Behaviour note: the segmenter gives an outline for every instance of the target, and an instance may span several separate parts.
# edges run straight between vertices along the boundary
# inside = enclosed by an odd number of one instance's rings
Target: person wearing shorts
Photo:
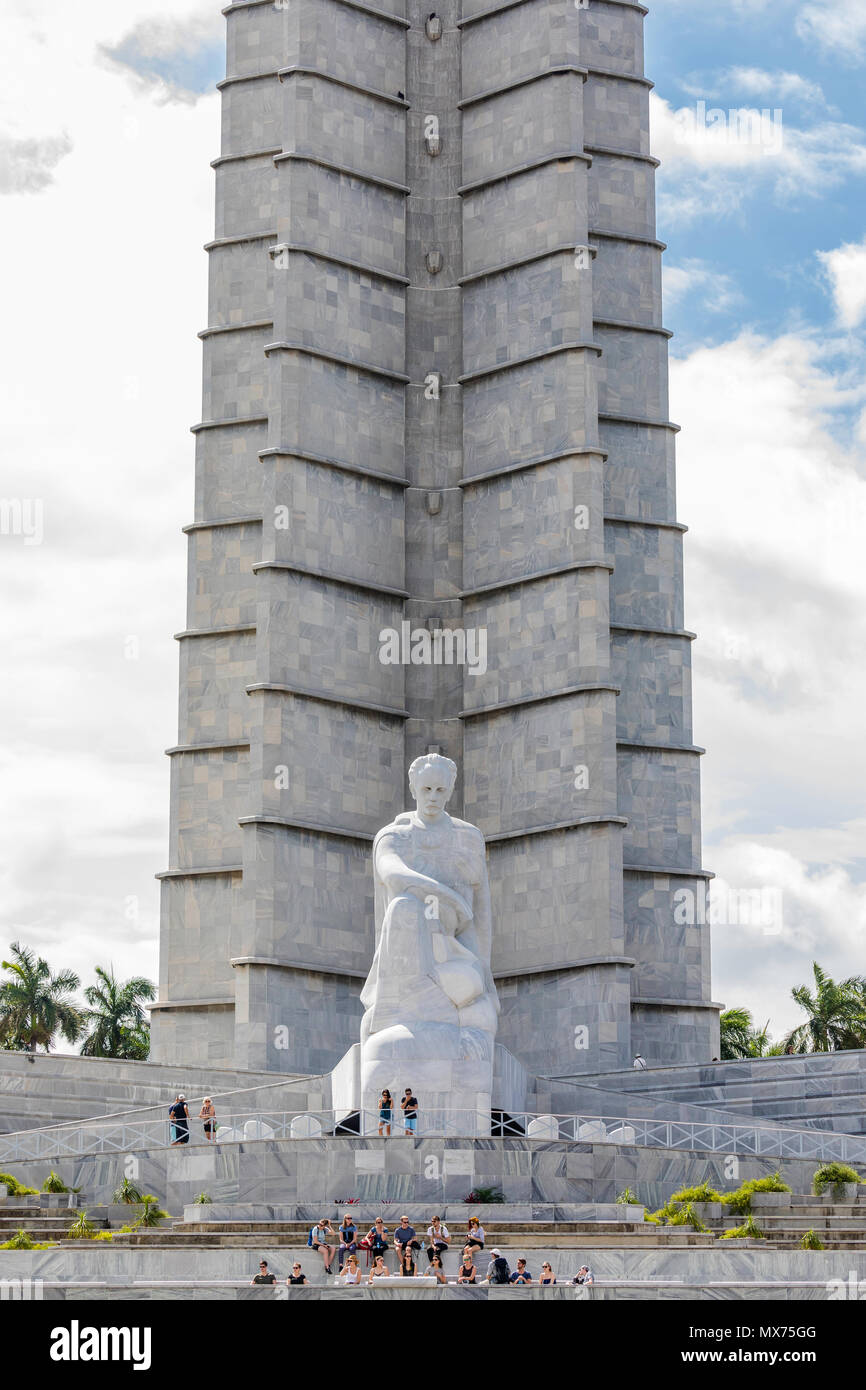
[[[391,1131],[391,1123],[393,1108],[393,1099],[389,1090],[385,1089],[382,1093],[380,1098],[379,1121],[378,1132],[380,1137],[390,1137]]]
[[[401,1107],[404,1113],[404,1127],[407,1135],[414,1135],[417,1131],[418,1105],[417,1098],[413,1095],[411,1087],[407,1087],[401,1102]]]
[[[203,1128],[205,1137],[207,1142],[215,1142],[216,1136],[215,1108],[210,1097],[205,1097],[200,1112],[199,1117],[203,1122]]]

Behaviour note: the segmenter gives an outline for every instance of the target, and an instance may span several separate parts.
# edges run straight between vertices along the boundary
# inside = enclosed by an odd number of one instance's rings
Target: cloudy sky
[[[217,0],[5,0],[0,112],[2,497],[25,500],[19,521],[0,535],[4,676],[0,689],[0,947],[17,937],[89,980],[94,963],[113,962],[119,972],[157,975],[158,889],[152,875],[167,864],[168,747],[176,740],[177,648],[170,635],[184,627],[185,543],[179,528],[193,517],[193,444],[187,428],[199,413],[201,358],[196,332],[206,324],[206,258],[200,247],[213,233],[211,160],[218,152],[224,25]],[[647,71],[653,80],[653,150],[664,162],[659,179],[659,234],[666,242],[666,318],[673,340],[672,417],[679,421],[679,514],[687,523],[687,624],[701,634],[695,650],[695,737],[703,746],[705,861],[731,888],[782,893],[782,921],[721,924],[714,933],[715,999],[746,1005],[777,1033],[800,1020],[788,991],[807,978],[813,957],[836,975],[866,972],[865,660],[866,386],[864,382],[866,123],[866,6],[862,1],[656,0],[647,24]],[[741,122],[730,112],[765,110],[762,122]]]

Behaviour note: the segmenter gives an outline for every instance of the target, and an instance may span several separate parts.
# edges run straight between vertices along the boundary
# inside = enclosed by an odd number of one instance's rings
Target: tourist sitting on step
[[[383,1255],[389,1249],[388,1234],[388,1228],[384,1225],[382,1217],[376,1219],[365,1237],[360,1243],[361,1248],[365,1249],[373,1255]]]
[[[405,1249],[420,1251],[421,1245],[416,1232],[409,1222],[408,1216],[404,1214],[401,1218],[400,1225],[395,1228],[394,1238],[395,1250],[398,1256],[402,1258]]]
[[[489,1284],[509,1284],[511,1271],[507,1261],[499,1249],[494,1247],[491,1252],[491,1259],[487,1271],[485,1282]]]
[[[589,1285],[594,1284],[594,1276],[590,1267],[583,1264],[572,1282],[578,1285]]]
[[[474,1249],[483,1250],[485,1242],[485,1233],[484,1229],[481,1225],[478,1218],[473,1216],[469,1218],[466,1244]]]
[[[407,1278],[414,1278],[416,1274],[416,1269],[411,1246],[401,1247],[400,1260],[400,1277]]]
[[[530,1284],[534,1281],[531,1274],[526,1267],[527,1262],[525,1258],[519,1258],[517,1261],[517,1267],[510,1277],[510,1282],[514,1284],[525,1285]]]
[[[359,1262],[356,1255],[351,1254],[346,1261],[345,1267],[337,1277],[337,1281],[342,1285],[357,1285],[361,1283],[362,1276]]]
[[[262,1259],[259,1268],[259,1273],[252,1278],[251,1285],[272,1285],[277,1282],[276,1276],[269,1271],[268,1262]]]
[[[309,1243],[314,1250],[321,1254],[326,1275],[331,1273],[331,1263],[337,1248],[336,1234],[331,1225],[329,1218],[324,1217],[311,1229]]]
[[[477,1269],[474,1263],[474,1252],[473,1248],[467,1245],[464,1249],[462,1262],[458,1273],[457,1284],[475,1284],[477,1281]]]
[[[385,1263],[382,1255],[377,1255],[374,1260],[373,1264],[368,1277],[368,1283],[371,1284],[377,1279],[386,1278],[390,1278],[390,1273]]]
[[[430,1263],[429,1274],[436,1278],[437,1283],[443,1284],[447,1284],[448,1280],[443,1267],[441,1256],[438,1254],[434,1254]]]
[[[346,1213],[338,1230],[339,1240],[339,1269],[342,1270],[346,1256],[355,1253],[357,1249],[357,1243],[356,1239],[357,1229],[350,1216]]]
[[[441,1257],[446,1253],[450,1243],[450,1235],[447,1228],[437,1214],[432,1220],[427,1232],[428,1240],[427,1252],[428,1262],[432,1263],[434,1255],[438,1253]]]
[[[295,1261],[292,1267],[292,1273],[288,1276],[286,1281],[287,1285],[305,1285],[309,1283],[302,1269],[301,1263]]]
[[[539,1285],[552,1285],[557,1283],[556,1277],[549,1262],[544,1262],[542,1266],[542,1271],[539,1280]]]

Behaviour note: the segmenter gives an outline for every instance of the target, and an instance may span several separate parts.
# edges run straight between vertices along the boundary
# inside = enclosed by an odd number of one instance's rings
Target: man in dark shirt
[[[525,1257],[517,1260],[517,1270],[510,1275],[510,1282],[513,1284],[532,1284],[532,1278],[531,1273],[527,1270]]]
[[[395,1228],[394,1240],[396,1252],[401,1260],[407,1247],[414,1250],[420,1250],[421,1246],[417,1238],[416,1231],[410,1224],[407,1215],[402,1215],[401,1224]]]
[[[251,1281],[252,1285],[271,1285],[276,1283],[276,1276],[269,1272],[268,1265],[268,1261],[260,1261],[259,1272]]]
[[[404,1113],[404,1120],[405,1134],[410,1135],[415,1134],[417,1130],[418,1106],[418,1100],[414,1095],[411,1087],[407,1087],[401,1102],[401,1107]]]

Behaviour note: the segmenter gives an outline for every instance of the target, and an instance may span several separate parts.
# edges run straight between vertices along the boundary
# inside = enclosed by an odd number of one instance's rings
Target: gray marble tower
[[[683,629],[682,527],[677,521],[661,285],[640,4],[613,0],[244,0],[227,8],[228,56],[210,269],[210,325],[203,331],[204,409],[196,434],[196,513],[189,535],[188,629],[180,635],[180,732],[172,763],[171,866],[163,875],[160,1001],[153,1012],[154,1059],[298,1073],[328,1070],[359,1037],[361,987],[373,959],[372,838],[408,804],[407,767],[418,754],[437,748],[462,769],[451,809],[482,829],[488,845],[501,1042],[532,1072],[570,1074],[628,1066],[637,1049],[651,1062],[708,1061],[717,1048],[718,1014],[710,1002],[708,929],[700,920],[699,761],[691,730],[690,633]],[[408,648],[419,631],[441,659],[421,664],[383,659],[389,632]],[[447,631],[486,642],[485,660],[447,662]]]

